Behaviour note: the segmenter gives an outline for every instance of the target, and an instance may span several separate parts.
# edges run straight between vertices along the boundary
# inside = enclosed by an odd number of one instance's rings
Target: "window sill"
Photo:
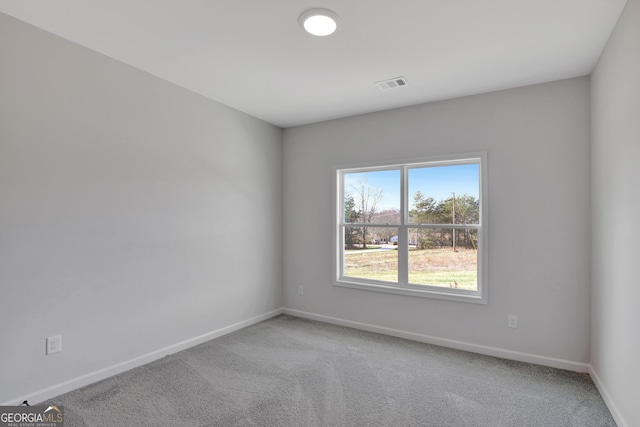
[[[381,284],[383,283],[364,283],[342,279],[334,281],[334,286],[348,288],[370,291],[394,294],[408,296],[428,298],[467,303],[482,304],[487,305],[486,294],[484,298],[478,293],[471,294],[467,293],[451,292],[439,290],[419,289],[411,287],[403,287]]]

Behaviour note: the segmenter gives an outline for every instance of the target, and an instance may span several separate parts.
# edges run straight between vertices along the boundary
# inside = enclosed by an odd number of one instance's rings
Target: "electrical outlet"
[[[61,335],[57,335],[57,336],[48,337],[46,340],[46,355],[49,355],[61,352]]]
[[[518,326],[518,322],[517,315],[508,315],[508,327],[511,328],[517,328]]]
[[[298,288],[298,293],[299,295],[303,295],[304,293],[303,285],[299,285]]]

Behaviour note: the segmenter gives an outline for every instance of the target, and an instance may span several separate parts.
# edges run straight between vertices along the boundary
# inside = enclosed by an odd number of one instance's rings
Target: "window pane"
[[[386,171],[379,171],[348,173],[343,173],[344,197],[344,223],[363,223],[400,224],[400,170],[388,170]]]
[[[443,229],[409,228],[409,247],[408,258],[409,268],[408,275],[410,284],[435,286],[471,290],[477,290],[478,258],[477,246],[478,242],[478,232],[474,229]]]
[[[398,274],[397,228],[377,227],[354,227],[348,226],[343,228],[345,233],[344,268],[344,276],[393,282],[397,284]]]
[[[416,224],[479,224],[479,164],[472,164],[414,168],[408,169],[409,222]]]

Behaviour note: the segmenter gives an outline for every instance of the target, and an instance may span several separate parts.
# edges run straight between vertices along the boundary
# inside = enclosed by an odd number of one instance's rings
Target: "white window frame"
[[[488,229],[487,152],[475,152],[462,154],[421,158],[404,161],[394,161],[334,166],[333,245],[333,286],[389,293],[471,303],[488,304]],[[401,174],[401,220],[400,224],[382,224],[366,223],[371,227],[398,227],[398,284],[362,278],[343,276],[345,247],[343,227],[362,225],[344,223],[344,190],[343,175],[347,173],[381,171],[384,170],[400,170]],[[412,285],[408,283],[408,253],[407,228],[421,228],[478,229],[478,284],[477,291],[424,285]],[[409,223],[408,170],[412,168],[430,166],[451,166],[463,164],[479,164],[479,224],[448,224],[422,225]]]

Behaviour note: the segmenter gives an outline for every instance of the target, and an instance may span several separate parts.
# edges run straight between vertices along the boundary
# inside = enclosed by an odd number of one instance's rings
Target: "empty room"
[[[632,273],[639,261],[640,160],[640,0],[316,0],[194,0],[172,1],[0,0],[0,426],[40,420],[56,426],[244,426],[640,426],[640,280]]]

